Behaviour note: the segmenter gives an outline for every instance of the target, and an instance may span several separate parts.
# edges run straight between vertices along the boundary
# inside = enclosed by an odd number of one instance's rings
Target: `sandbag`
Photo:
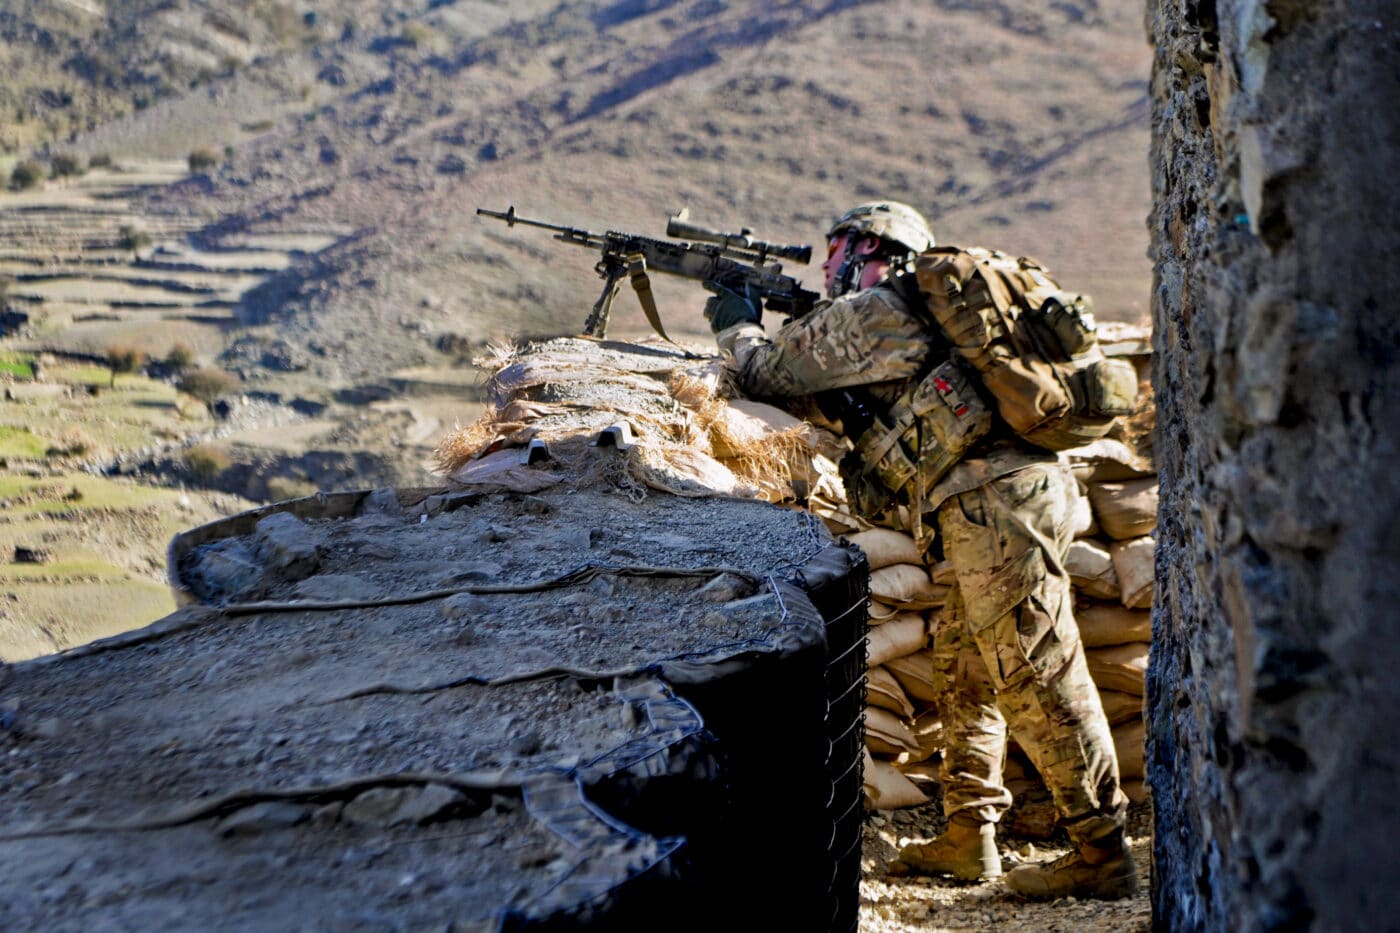
[[[651,488],[681,496],[702,497],[718,495],[754,498],[758,491],[756,487],[742,482],[736,474],[714,458],[694,448],[673,444],[652,446],[639,443],[628,451],[628,468],[631,475]]]
[[[911,719],[915,715],[914,707],[895,678],[882,666],[874,666],[867,671],[867,703],[889,711],[904,719]]]
[[[1022,801],[1033,791],[1044,786],[1042,779],[1023,751],[1018,748],[1008,752],[1003,767],[1002,784],[1012,795],[1014,800]],[[1046,838],[1042,832],[1037,838]]]
[[[1140,697],[1145,694],[1145,675],[1150,647],[1148,643],[1134,643],[1124,645],[1087,649],[1085,653],[1091,677],[1095,684],[1102,689],[1122,691]]]
[[[1089,596],[1101,599],[1120,599],[1121,591],[1110,551],[1097,542],[1089,540],[1076,540],[1071,543],[1066,559],[1066,567],[1074,586]]]
[[[1096,603],[1078,607],[1073,611],[1085,649],[1141,642],[1150,642],[1152,634],[1151,612],[1127,609],[1120,604]]]
[[[1134,452],[1121,441],[1109,438],[1102,438],[1089,444],[1061,453],[1062,459],[1068,461],[1076,477],[1087,484],[1106,482],[1118,482],[1152,476],[1156,473],[1152,462]]]
[[[1142,717],[1144,697],[1116,690],[1100,689],[1099,693],[1106,718],[1111,726],[1120,725]]]
[[[1120,780],[1120,786],[1131,803],[1139,803],[1151,798],[1150,790],[1143,779],[1134,779],[1132,780]]]
[[[905,776],[918,785],[927,784],[941,784],[942,762],[934,759],[923,761],[907,763],[896,763],[895,767]]]
[[[1155,540],[1149,536],[1116,542],[1109,548],[1121,590],[1120,599],[1124,606],[1135,609],[1146,609],[1152,605],[1155,589]]]
[[[881,708],[867,705],[865,712],[865,744],[872,754],[880,754],[892,757],[905,753],[918,751],[919,746],[908,727],[898,716]]]
[[[1098,526],[1090,501],[1086,495],[1076,495],[1072,501],[1068,523],[1071,537],[1076,538],[1085,537],[1097,532]]]
[[[864,761],[863,788],[866,809],[886,810],[917,806],[930,802],[929,798],[897,768],[890,763],[873,759],[867,749]]]
[[[910,620],[923,621],[927,625],[925,614],[914,611],[896,611],[891,614],[881,619],[871,619],[870,624],[877,625],[892,622],[910,623]],[[929,631],[926,626],[925,632]]]
[[[867,665],[872,667],[886,663],[921,650],[927,645],[927,632],[925,620],[917,614],[910,613],[887,621],[870,629],[867,639]]]
[[[811,429],[801,420],[775,406],[744,399],[731,399],[717,414],[708,431],[715,456],[722,459],[741,457],[749,453],[752,448],[780,435],[790,434],[797,443],[805,443],[805,435]]]
[[[848,536],[848,539],[865,553],[871,570],[875,571],[896,564],[906,564],[922,566],[922,558],[914,538],[906,533],[884,528],[875,528]]]
[[[1039,775],[1023,751],[1018,748],[1014,750],[1008,750],[1003,766],[1003,779],[1008,781],[1013,780],[1039,780]]]
[[[916,614],[892,605],[871,598],[868,604],[868,621],[872,624],[879,624],[893,619],[902,614]]]
[[[1124,780],[1142,779],[1145,775],[1145,723],[1139,719],[1111,729],[1118,760],[1120,778]]]
[[[932,682],[933,659],[931,650],[926,649],[887,661],[884,665],[900,684],[908,697],[915,701],[923,703],[933,703],[939,699]]]
[[[902,563],[882,568],[871,573],[870,588],[872,596],[883,602],[908,608],[931,608],[942,605],[946,600],[949,587],[935,585],[930,578],[927,570],[921,565]]]
[[[1114,539],[1123,540],[1140,537],[1149,533],[1155,528],[1158,502],[1158,481],[1154,476],[1113,483],[1104,482],[1091,484],[1088,490],[1093,509],[1105,534]]]
[[[478,459],[469,460],[448,476],[454,484],[469,487],[478,486],[502,488],[525,494],[539,492],[563,481],[565,476],[561,473],[520,464],[520,450],[505,449],[496,451]]]

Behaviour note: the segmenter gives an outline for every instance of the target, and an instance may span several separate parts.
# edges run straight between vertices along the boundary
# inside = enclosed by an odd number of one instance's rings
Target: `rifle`
[[[672,242],[619,231],[600,233],[518,216],[512,204],[504,213],[479,207],[475,213],[505,221],[509,227],[518,223],[553,231],[555,240],[601,251],[601,258],[595,268],[605,285],[585,324],[584,335],[601,338],[605,335],[613,302],[624,275],[628,275],[650,324],[667,341],[651,290],[648,269],[703,282],[705,288],[717,294],[726,289],[742,294],[757,306],[795,318],[809,312],[819,295],[803,288],[794,277],[783,274],[779,262],[770,262],[770,256],[807,264],[811,256],[811,246],[776,244],[753,238],[747,227],[737,234],[711,230],[689,223],[686,208],[669,218],[666,236],[695,242]]]

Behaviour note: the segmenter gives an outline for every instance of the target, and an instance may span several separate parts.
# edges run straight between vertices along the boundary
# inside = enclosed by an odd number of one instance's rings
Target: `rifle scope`
[[[769,256],[795,261],[804,265],[810,262],[812,250],[811,245],[794,245],[773,243],[753,238],[751,229],[743,228],[740,233],[727,233],[706,228],[689,222],[689,209],[683,209],[668,219],[666,235],[671,238],[692,240],[717,244],[723,247],[759,253],[760,260]]]

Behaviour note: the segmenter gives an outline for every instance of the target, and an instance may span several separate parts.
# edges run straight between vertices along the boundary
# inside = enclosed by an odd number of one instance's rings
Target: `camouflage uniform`
[[[1001,781],[1008,729],[1032,760],[1053,794],[1061,819],[1077,843],[1109,837],[1123,826],[1127,801],[1120,789],[1115,750],[1097,691],[1091,681],[1072,611],[1072,597],[1064,560],[1070,543],[1069,512],[1076,492],[1071,478],[1054,454],[1023,445],[1004,426],[982,441],[914,503],[865,515],[877,524],[909,530],[911,504],[941,529],[944,555],[952,562],[957,578],[944,623],[935,635],[935,683],[945,698],[938,704],[949,734],[943,768],[945,811],[995,823],[1012,801]],[[878,286],[834,299],[768,337],[757,324],[739,324],[718,334],[719,347],[735,356],[743,389],[753,395],[791,398],[859,384],[884,403],[892,403],[921,373],[933,348],[925,327],[891,288]]]

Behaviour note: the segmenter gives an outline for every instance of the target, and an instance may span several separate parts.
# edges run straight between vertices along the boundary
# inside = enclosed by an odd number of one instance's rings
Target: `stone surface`
[[[1396,823],[1391,797],[1397,763],[1397,575],[1397,412],[1390,402],[1400,396],[1394,297],[1400,290],[1400,171],[1400,83],[1394,4],[1376,1],[1152,0],[1147,21],[1155,47],[1152,248],[1155,265],[1154,328],[1160,491],[1154,653],[1148,680],[1148,779],[1159,807],[1156,826],[1154,917],[1160,929],[1362,929],[1394,914],[1400,896],[1387,876]]]
[[[291,579],[299,579],[311,575],[319,565],[319,547],[309,527],[289,513],[281,512],[270,515],[258,522],[255,537],[255,549],[269,568]]]

